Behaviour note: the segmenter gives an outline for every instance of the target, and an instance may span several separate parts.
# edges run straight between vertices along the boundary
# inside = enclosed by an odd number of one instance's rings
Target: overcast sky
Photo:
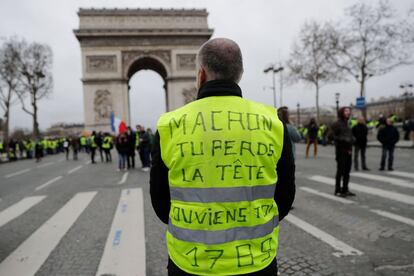
[[[241,47],[244,60],[245,72],[240,85],[246,98],[273,105],[272,90],[262,88],[271,85],[271,76],[263,74],[263,70],[270,62],[277,62],[288,57],[290,48],[302,25],[305,21],[313,19],[322,20],[336,20],[343,16],[343,9],[356,1],[346,0],[232,0],[144,0],[107,0],[103,1],[85,0],[71,1],[42,0],[1,0],[0,11],[0,38],[16,35],[28,40],[50,44],[54,54],[53,68],[54,84],[53,95],[41,102],[39,115],[40,127],[44,129],[57,122],[83,122],[83,95],[81,79],[81,67],[80,46],[73,33],[73,29],[77,29],[79,24],[77,12],[80,7],[89,8],[207,8],[209,27],[214,29],[213,37],[228,37],[234,39]],[[133,123],[142,123],[148,126],[154,126],[159,114],[166,111],[161,77],[151,71],[140,71],[131,78],[131,112]],[[400,94],[399,84],[409,81],[414,82],[414,66],[405,66],[385,75],[370,79],[367,86],[367,99]],[[357,84],[352,82],[324,86],[321,91],[320,105],[334,105],[334,93],[341,92],[340,102],[344,104],[354,103],[359,92]],[[315,95],[313,87],[295,85],[284,89],[283,104],[295,109],[298,102],[303,106],[313,106]],[[20,127],[32,128],[31,117],[22,111],[20,106],[16,105],[12,110],[11,119],[11,128]],[[414,6],[413,0],[391,0],[392,5],[402,14]],[[367,0],[364,2],[375,2],[375,0]]]

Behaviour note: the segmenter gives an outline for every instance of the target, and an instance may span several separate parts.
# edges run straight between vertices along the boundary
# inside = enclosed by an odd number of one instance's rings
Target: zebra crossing
[[[131,188],[122,190],[104,250],[96,275],[145,275],[145,240],[144,227],[143,196],[141,188]],[[99,191],[89,191],[77,193],[25,240],[13,251],[9,253],[7,257],[0,261],[0,275],[35,275],[42,265],[49,257],[51,253],[65,237],[70,228],[77,222],[82,213],[87,209],[95,197],[99,196]],[[33,207],[44,201],[49,200],[47,195],[26,197],[0,212],[0,229],[14,220],[18,220],[24,213],[30,213]]]
[[[120,193],[107,235],[106,240],[95,275],[147,275],[146,264],[145,237],[144,196],[141,188],[123,188]],[[52,252],[66,237],[70,229],[90,206],[92,201],[100,196],[100,191],[89,191],[75,194],[31,234],[23,240],[19,241],[19,245],[0,260],[0,275],[35,275],[50,256]],[[411,188],[413,182],[411,173],[395,171],[382,175],[372,173],[352,175],[350,187],[354,190],[374,199],[386,200],[391,205],[396,203],[406,207],[411,211],[414,204],[414,194]],[[379,209],[375,206],[365,206],[371,203],[360,202],[358,198],[343,198],[332,196],[334,178],[322,175],[306,175],[300,176],[308,181],[298,181],[298,191],[318,199],[318,203],[322,204],[327,201],[354,208],[360,208],[361,212],[367,212],[390,223],[399,224],[411,230],[414,224],[413,218],[406,215]],[[332,249],[331,255],[335,258],[352,257],[357,258],[370,253],[363,246],[349,238],[345,239],[336,232],[322,227],[298,212],[292,211],[282,223],[289,223],[298,230],[308,234],[308,238],[314,239]],[[25,214],[30,214],[36,206],[49,200],[50,195],[38,195],[26,197],[0,211],[0,229],[10,223],[21,218]],[[124,173],[118,184],[122,184],[127,180],[128,174]],[[49,185],[61,178],[57,177],[45,183]],[[380,187],[375,186],[377,182],[385,184]],[[390,183],[403,183],[405,185],[394,185]],[[37,192],[43,192],[41,187]],[[313,209],[309,212],[318,212]]]
[[[388,200],[400,203],[406,205],[408,210],[409,205],[414,205],[414,196],[410,195],[414,193],[410,190],[413,186],[412,180],[392,177],[375,174],[361,173],[353,173],[351,177],[354,182],[349,183],[352,190],[364,193],[372,197],[380,197]],[[336,197],[332,195],[333,188],[329,189],[331,193],[327,193],[310,187],[317,183],[325,184],[331,186],[335,185],[335,178],[319,175],[312,175],[307,177],[308,182],[306,186],[300,186],[299,190],[316,197],[330,200],[342,204],[351,204],[355,206],[359,206],[362,210],[367,210],[372,213],[399,223],[413,227],[414,223],[413,219],[383,210],[373,209],[361,204],[354,200],[347,198]],[[362,251],[358,250],[327,233],[315,227],[309,223],[293,215],[289,214],[286,219],[290,223],[301,229],[325,243],[331,246],[334,251],[332,254],[337,257],[353,255],[364,255]],[[391,186],[396,184],[404,190],[404,193],[387,190],[371,187],[365,184],[360,184],[360,179],[365,179],[383,182]],[[412,173],[395,171],[389,173],[389,175],[408,178],[414,178]],[[377,183],[370,181],[371,185]]]

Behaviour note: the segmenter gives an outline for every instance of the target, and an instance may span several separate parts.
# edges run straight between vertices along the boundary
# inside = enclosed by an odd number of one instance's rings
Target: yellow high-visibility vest
[[[182,270],[195,275],[215,275],[244,274],[258,271],[268,266],[276,256],[279,230],[278,209],[274,196],[277,180],[276,166],[283,148],[283,125],[277,116],[277,111],[272,107],[257,103],[235,96],[217,96],[200,99],[174,111],[162,115],[157,125],[160,136],[161,157],[168,168],[171,202],[168,229],[166,235],[167,245],[170,258]]]
[[[97,148],[97,145],[95,139],[95,135],[92,135],[90,138],[90,147],[93,148]]]
[[[112,137],[110,136],[105,136],[103,140],[102,147],[104,149],[110,149],[111,147],[112,141]]]

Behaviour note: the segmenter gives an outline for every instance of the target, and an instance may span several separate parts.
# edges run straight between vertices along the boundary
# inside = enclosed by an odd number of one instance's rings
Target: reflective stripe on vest
[[[168,227],[168,231],[176,238],[184,241],[191,242],[201,243],[211,245],[226,243],[241,240],[246,240],[258,238],[271,234],[274,230],[274,228],[278,226],[279,222],[278,216],[274,216],[273,219],[264,224],[250,227],[237,227],[224,230],[213,231],[197,230],[192,230],[178,227],[173,225],[170,220]]]
[[[274,183],[273,185],[263,186],[252,186],[224,188],[193,188],[171,187],[170,190],[170,195],[172,200],[184,201],[191,202],[202,202],[206,203],[211,202],[229,202],[248,201],[252,201],[257,199],[268,198],[273,198],[276,186]]]
[[[278,241],[278,210],[274,197],[277,180],[276,168],[283,146],[283,126],[277,117],[275,108],[233,96],[221,96],[200,99],[174,111],[164,114],[158,122],[157,127],[160,136],[161,156],[168,169],[171,203],[167,235],[167,245],[171,260],[184,271],[198,275],[213,275],[244,274],[261,270],[270,264],[276,256]]]

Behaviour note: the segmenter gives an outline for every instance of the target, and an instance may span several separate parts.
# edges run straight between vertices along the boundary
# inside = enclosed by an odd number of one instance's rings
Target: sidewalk
[[[413,142],[411,141],[400,140],[396,145],[397,148],[407,148],[414,149]],[[382,146],[379,141],[369,141],[368,143],[368,147],[382,147]]]

